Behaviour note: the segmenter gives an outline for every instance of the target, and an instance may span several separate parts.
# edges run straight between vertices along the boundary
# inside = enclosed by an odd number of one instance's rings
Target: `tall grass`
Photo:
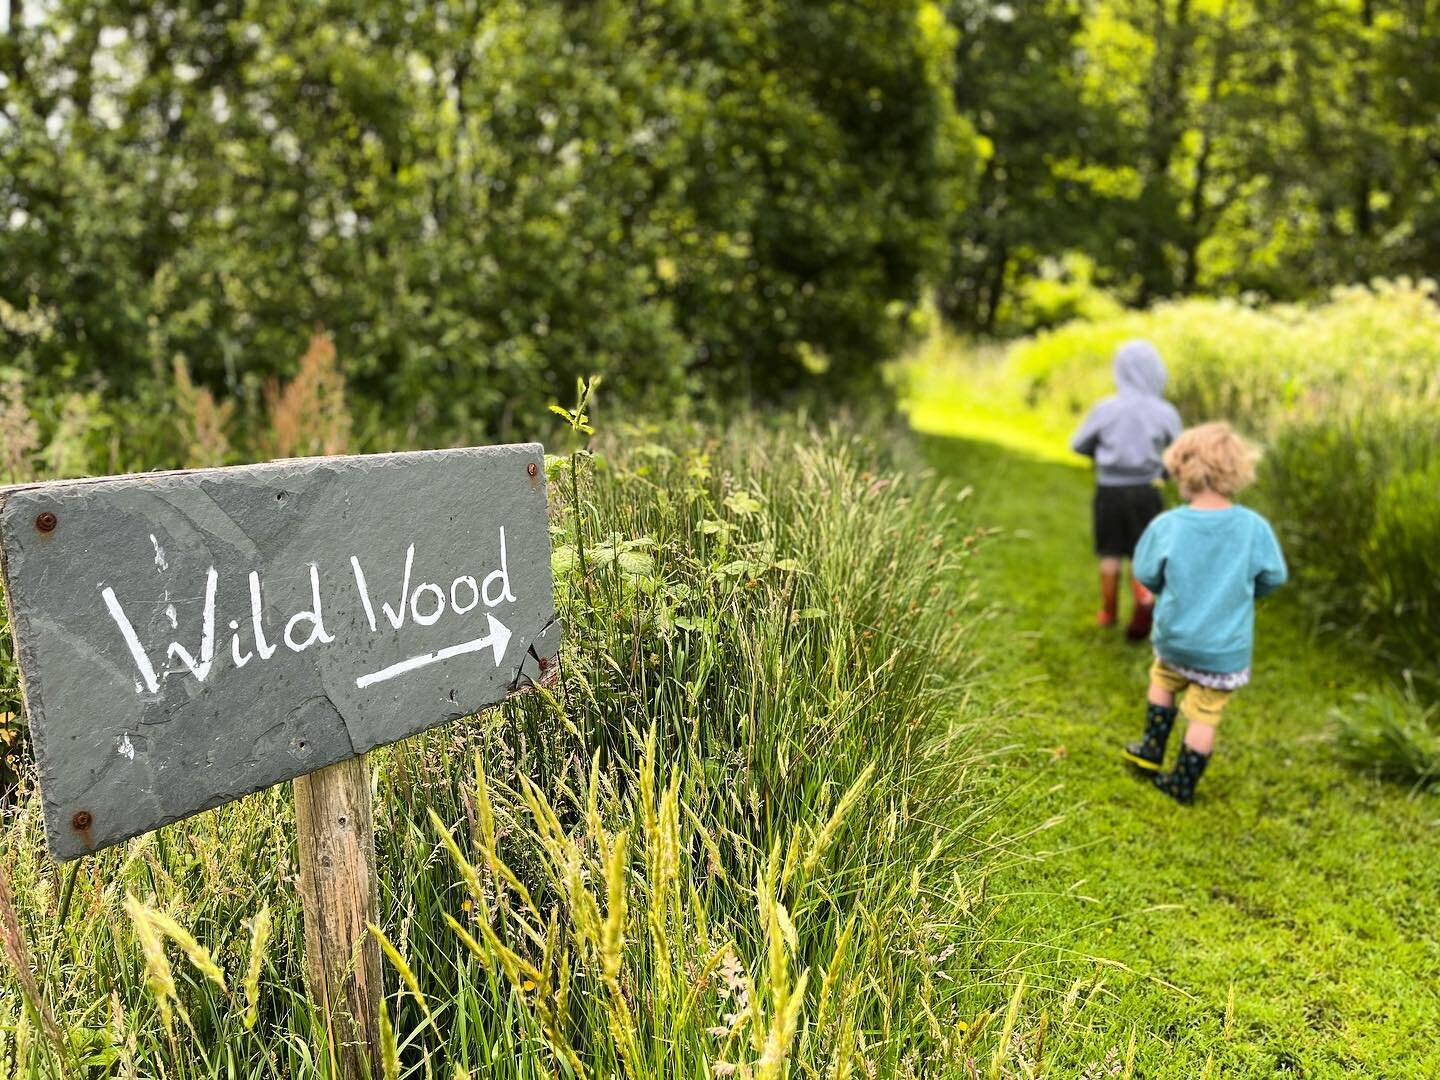
[[[1348,758],[1360,767],[1381,776],[1413,785],[1417,791],[1440,786],[1440,703],[1426,704],[1416,692],[1413,681],[1408,680],[1403,689],[1356,695],[1351,702],[1334,710],[1333,714],[1339,745]]]
[[[859,435],[743,420],[724,431],[629,429],[592,446],[578,421],[574,454],[552,462],[551,502],[558,598],[567,636],[556,683],[372,756],[389,992],[378,1075],[531,1077],[960,1076],[1023,1053],[1028,1021],[1016,1012],[989,1027],[1024,991],[988,963],[984,875],[1005,849],[967,701],[969,623],[963,498]],[[326,1024],[302,991],[292,812],[286,788],[261,793],[60,869],[44,853],[39,796],[29,783],[5,810],[0,856],[13,889],[13,934],[27,949],[0,982],[0,1071],[37,1076],[332,1076]]]
[[[1337,410],[1391,405],[1400,400],[1433,405],[1440,401],[1440,313],[1435,282],[1377,281],[1373,285],[1336,288],[1325,304],[1254,307],[1232,300],[1188,299],[1092,322],[1075,322],[1019,343],[1010,353],[1009,368],[1031,402],[1054,401],[1071,414],[1083,413],[1101,395],[1114,391],[1109,367],[1118,344],[1131,337],[1148,337],[1158,345],[1171,371],[1170,395],[1188,421],[1221,416],[1262,436],[1275,422],[1297,416],[1329,416]]]

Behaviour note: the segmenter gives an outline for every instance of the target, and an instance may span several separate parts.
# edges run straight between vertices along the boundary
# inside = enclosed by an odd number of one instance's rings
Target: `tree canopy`
[[[1305,297],[1331,284],[1440,270],[1440,14],[1423,0],[1086,0],[1041,0],[1024,4],[955,0],[947,8],[960,33],[955,94],[988,146],[976,209],[960,221],[956,277],[944,293],[947,308],[963,322],[994,329],[1018,283],[1064,252],[1082,252],[1096,265],[1098,280],[1132,303],[1197,292]]]
[[[962,205],[976,146],[950,95],[954,35],[935,4],[554,0],[336,0],[298,5],[268,0],[193,0],[148,6],[114,0],[64,0],[30,9],[15,3],[0,45],[0,297],[51,313],[51,332],[28,348],[36,375],[55,380],[100,379],[120,393],[168,372],[177,353],[200,382],[252,400],[268,379],[292,372],[315,323],[332,334],[356,395],[389,423],[505,431],[514,411],[566,392],[578,373],[601,372],[619,397],[662,404],[697,390],[771,398],[815,383],[864,381],[900,342],[906,315],[947,260],[947,224]]]
[[[1440,32],[1426,0],[1104,0],[825,2],[786,0],[329,0],[296,6],[275,0],[11,1],[0,47],[0,321],[8,364],[45,388],[134,396],[183,365],[197,384],[237,401],[242,418],[273,380],[291,377],[317,325],[335,341],[362,428],[472,438],[512,431],[516,413],[564,394],[579,373],[604,373],[611,395],[661,408],[700,396],[771,401],[802,390],[868,390],[929,290],[960,325],[1002,333],[1077,314],[1073,284],[1137,304],[1191,292],[1307,297],[1335,283],[1440,270]]]

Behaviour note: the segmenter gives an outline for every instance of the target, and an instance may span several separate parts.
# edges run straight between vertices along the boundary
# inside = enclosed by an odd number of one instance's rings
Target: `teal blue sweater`
[[[1157,595],[1153,643],[1157,655],[1172,664],[1215,673],[1234,673],[1250,667],[1252,653],[1254,601],[1287,581],[1287,566],[1278,542],[1268,522],[1256,512],[1238,505],[1222,510],[1199,510],[1186,506],[1163,513],[1151,522],[1138,544],[1133,561],[1133,575]]]

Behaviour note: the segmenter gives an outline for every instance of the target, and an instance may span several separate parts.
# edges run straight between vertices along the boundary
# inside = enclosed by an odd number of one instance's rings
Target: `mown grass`
[[[1005,1075],[1043,1053],[1043,1026],[1024,1010],[1014,950],[994,940],[986,878],[1013,846],[985,745],[994,727],[974,703],[974,597],[968,568],[977,542],[964,491],[891,454],[873,434],[816,433],[794,423],[739,423],[724,432],[635,430],[553,462],[551,495],[560,609],[568,628],[558,684],[372,756],[388,981],[386,1020],[393,1042],[374,1067],[381,1076],[624,1077]],[[330,1027],[303,994],[290,795],[275,788],[61,869],[43,851],[38,793],[28,788],[6,811],[0,852],[13,893],[4,930],[10,957],[0,989],[0,1071],[29,1076],[333,1076]],[[256,921],[272,920],[269,944],[256,948]]]
[[[974,564],[981,595],[995,599],[975,641],[985,664],[975,689],[987,711],[1006,717],[1022,750],[1009,760],[1016,835],[1039,829],[1017,857],[990,879],[992,894],[1009,898],[988,923],[991,942],[1020,942],[1039,970],[1033,978],[1063,1000],[1077,984],[1090,1007],[1050,1031],[1050,1076],[1121,1076],[1131,1049],[1137,1077],[1430,1076],[1440,1071],[1434,1033],[1440,1029],[1440,865],[1431,857],[1440,827],[1436,798],[1347,767],[1336,750],[1333,711],[1359,694],[1388,692],[1388,676],[1364,652],[1313,639],[1308,612],[1284,592],[1259,611],[1255,682],[1236,698],[1194,808],[1179,809],[1124,770],[1116,749],[1141,731],[1148,650],[1129,646],[1092,623],[1096,592],[1088,529],[1089,472],[1062,459],[1067,430],[1015,405],[988,412],[966,386],[931,372],[930,396],[913,404],[929,431],[927,454],[938,470],[985,477],[975,492],[978,518],[1001,529]],[[1009,429],[1003,444],[991,439],[996,427]],[[946,394],[965,403],[948,409]]]

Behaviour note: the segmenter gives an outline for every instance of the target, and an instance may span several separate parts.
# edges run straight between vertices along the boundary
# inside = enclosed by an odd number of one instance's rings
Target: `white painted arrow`
[[[496,668],[500,666],[512,635],[511,631],[495,617],[487,613],[489,632],[486,636],[443,648],[434,652],[418,655],[357,678],[356,687],[361,688],[391,679],[405,673],[461,655],[492,649]]]

